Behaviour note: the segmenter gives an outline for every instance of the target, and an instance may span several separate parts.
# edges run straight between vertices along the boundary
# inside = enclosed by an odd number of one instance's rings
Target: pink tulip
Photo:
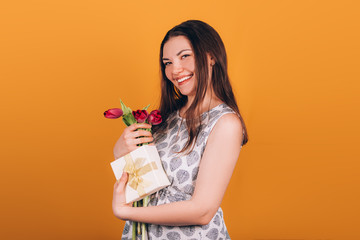
[[[124,114],[123,113],[122,109],[117,108],[113,108],[111,109],[110,109],[104,112],[104,117],[111,119],[115,119],[120,117]]]
[[[142,123],[146,121],[144,120],[146,120],[148,116],[148,112],[145,110],[139,110],[135,111],[132,111],[132,113],[134,117],[138,123]]]
[[[148,122],[153,125],[157,125],[161,123],[162,122],[162,118],[160,114],[160,111],[158,110],[153,110],[150,114],[148,118]]]

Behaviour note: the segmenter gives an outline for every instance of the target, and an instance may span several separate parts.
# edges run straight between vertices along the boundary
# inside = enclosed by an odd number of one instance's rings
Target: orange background
[[[98,1],[84,0],[22,1],[3,1],[0,5],[0,56],[1,146],[0,239],[120,239],[123,223],[113,216],[111,206],[114,177],[109,163],[113,160],[112,149],[124,127],[122,121],[105,119],[102,114],[105,109],[120,106],[120,97],[135,110],[151,103],[154,109],[159,101],[159,70],[158,63],[159,45],[167,30],[186,19],[200,19],[209,23],[220,33],[227,49],[230,75],[239,106],[248,128],[250,141],[243,149],[222,205],[225,213],[225,220],[232,239],[251,240],[289,239],[324,240],[360,240],[360,232],[356,228],[360,222],[359,153],[356,147],[359,135],[359,47],[360,37],[359,4],[355,1],[265,1]]]

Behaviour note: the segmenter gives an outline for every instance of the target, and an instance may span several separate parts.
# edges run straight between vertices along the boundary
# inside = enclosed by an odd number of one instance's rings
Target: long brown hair
[[[182,108],[187,102],[187,96],[178,91],[171,81],[166,77],[165,70],[165,66],[163,62],[163,48],[165,44],[170,38],[178,36],[184,36],[190,41],[195,58],[196,93],[193,102],[187,110],[185,114],[186,123],[189,134],[188,140],[181,152],[188,150],[196,140],[200,131],[201,120],[198,106],[202,103],[207,91],[208,76],[209,68],[208,70],[207,53],[215,60],[212,70],[211,85],[217,97],[237,113],[241,121],[244,132],[244,137],[242,145],[247,144],[248,138],[246,127],[237,105],[228,76],[227,69],[227,57],[224,45],[219,35],[210,25],[198,20],[189,20],[178,25],[168,31],[163,40],[160,47],[161,88],[160,110],[164,123],[172,113]],[[160,132],[165,131],[165,124],[160,124],[154,128],[154,132]]]

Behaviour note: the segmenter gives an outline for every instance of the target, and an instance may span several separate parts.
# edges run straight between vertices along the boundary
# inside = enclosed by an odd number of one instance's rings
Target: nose
[[[175,75],[181,73],[183,70],[183,68],[180,62],[179,61],[175,61],[173,62],[173,66],[172,73]]]

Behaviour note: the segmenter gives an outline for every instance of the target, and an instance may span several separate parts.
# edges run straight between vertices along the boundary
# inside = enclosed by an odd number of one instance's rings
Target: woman
[[[132,234],[130,221],[144,222],[148,224],[148,238],[153,239],[229,239],[220,205],[238,158],[241,148],[248,140],[244,122],[239,112],[232,90],[227,73],[227,62],[225,48],[219,35],[212,27],[201,21],[190,20],[182,23],[170,30],[163,39],[160,49],[160,63],[162,75],[160,111],[163,117],[163,123],[154,127],[154,137],[147,131],[137,129],[151,127],[147,124],[139,124],[130,126],[126,128],[114,147],[114,157],[118,158],[137,148],[136,144],[155,141],[160,156],[165,170],[169,178],[171,185],[159,191],[151,197],[149,207],[143,208],[134,208],[125,203],[124,191],[128,176],[124,174],[114,187],[113,208],[115,216],[126,221],[122,239],[130,239]]]

